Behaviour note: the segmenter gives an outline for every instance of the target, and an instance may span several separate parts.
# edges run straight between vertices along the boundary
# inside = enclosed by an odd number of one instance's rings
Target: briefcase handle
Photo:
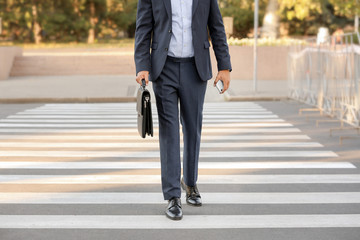
[[[142,79],[141,81],[142,85],[141,85],[145,90],[146,84],[146,83],[145,79]]]

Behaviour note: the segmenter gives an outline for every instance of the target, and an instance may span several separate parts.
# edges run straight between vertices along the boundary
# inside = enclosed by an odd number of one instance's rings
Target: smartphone
[[[222,92],[224,88],[224,85],[222,80],[219,80],[216,84],[216,88],[218,89],[219,93],[223,93]]]

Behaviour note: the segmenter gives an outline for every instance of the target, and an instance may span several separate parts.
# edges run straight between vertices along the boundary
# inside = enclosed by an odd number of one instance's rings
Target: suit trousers
[[[190,58],[176,58],[168,56],[163,69],[160,75],[156,80],[152,82],[155,95],[159,122],[159,138],[160,150],[162,190],[165,201],[175,197],[181,197],[181,191],[180,184],[181,172],[179,114],[182,127],[184,147],[183,150],[183,176],[186,185],[193,186],[196,184],[198,175],[198,164],[200,147],[202,123],[202,114],[207,82],[200,79],[195,64],[194,57]],[[180,115],[179,112],[179,104],[180,106]]]

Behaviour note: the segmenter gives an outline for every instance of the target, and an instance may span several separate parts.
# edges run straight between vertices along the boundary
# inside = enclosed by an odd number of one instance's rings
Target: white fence
[[[358,127],[360,126],[360,91],[359,87],[360,81],[360,45],[356,44],[360,42],[360,37],[359,33],[352,33],[339,36],[330,37],[324,42],[320,44],[316,44],[316,38],[311,38],[292,46],[288,56],[288,75],[289,97],[301,101],[318,108],[328,114],[352,125]]]

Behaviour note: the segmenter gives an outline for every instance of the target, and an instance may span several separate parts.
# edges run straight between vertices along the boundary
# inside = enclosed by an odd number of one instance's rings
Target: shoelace
[[[171,207],[177,206],[181,208],[182,208],[181,203],[179,200],[173,199],[170,201],[174,203],[170,205],[174,205]]]
[[[189,187],[190,192],[190,196],[193,197],[200,197],[199,191],[198,190],[196,186],[192,187]]]

